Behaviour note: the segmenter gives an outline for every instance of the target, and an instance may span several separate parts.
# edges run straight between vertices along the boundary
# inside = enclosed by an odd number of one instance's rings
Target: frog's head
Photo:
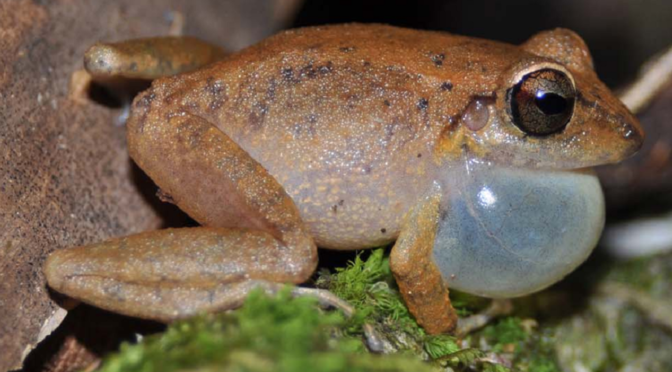
[[[487,105],[490,113],[488,123],[482,126],[467,126],[465,140],[468,149],[472,149],[494,162],[502,162],[519,166],[565,169],[579,168],[617,162],[631,156],[641,147],[643,140],[643,131],[638,121],[609,89],[597,78],[588,49],[582,39],[572,31],[561,29],[536,34],[521,46],[524,51],[523,56],[503,73],[495,98]],[[467,118],[470,110],[479,107],[472,104],[467,110]]]

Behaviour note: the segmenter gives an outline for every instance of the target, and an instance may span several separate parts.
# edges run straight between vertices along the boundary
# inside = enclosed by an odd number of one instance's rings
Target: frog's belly
[[[280,182],[293,199],[318,246],[325,248],[349,250],[383,246],[393,241],[398,236],[405,214],[418,194],[404,187],[404,180],[393,181],[387,177],[381,178],[374,174],[365,176],[350,174],[333,176],[320,172],[309,172],[305,174],[288,177]]]
[[[455,189],[443,200],[444,210],[435,242],[434,254],[435,260],[449,286],[469,293],[496,298],[514,297],[540,290],[558,281],[584,261],[598,242],[604,223],[604,204],[600,185],[595,175],[589,171],[565,172],[491,169],[483,171],[479,169],[451,185]]]
[[[430,154],[431,141],[421,138],[391,146],[381,146],[376,135],[370,134],[350,137],[333,134],[317,145],[308,141],[266,141],[263,146],[254,142],[251,137],[241,136],[235,140],[279,182],[294,201],[318,246],[324,248],[349,250],[376,247],[388,244],[398,237],[404,216],[409,209],[426,190],[433,176],[430,156],[417,156],[423,153]]]

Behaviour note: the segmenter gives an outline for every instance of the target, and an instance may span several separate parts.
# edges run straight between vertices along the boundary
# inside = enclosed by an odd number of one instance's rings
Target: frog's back
[[[508,66],[520,52],[513,46],[477,39],[377,25],[344,25],[291,30],[230,56],[225,60],[199,71],[155,82],[151,91],[168,106],[196,114],[217,125],[277,178],[296,202],[318,241],[322,246],[355,248],[385,243],[396,237],[404,213],[429,183],[433,166],[432,157],[436,142],[445,128],[453,124],[474,96],[488,95],[496,89],[501,70]]]

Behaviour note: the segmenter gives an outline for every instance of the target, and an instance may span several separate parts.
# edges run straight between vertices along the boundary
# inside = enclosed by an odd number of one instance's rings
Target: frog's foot
[[[169,36],[165,37],[159,37],[129,40],[116,43],[97,43],[88,49],[84,57],[84,64],[85,68],[95,81],[106,82],[123,79],[139,79],[150,80],[195,70],[223,58],[226,53],[219,47],[192,37],[182,36]]]
[[[206,227],[178,229],[144,233],[91,246],[56,251],[47,261],[45,269],[49,285],[58,291],[99,307],[129,315],[166,321],[206,311],[218,311],[238,307],[251,289],[261,287],[272,289],[286,283],[301,283],[309,278],[317,265],[317,249],[300,216],[298,209],[279,183],[257,162],[220,130],[201,118],[184,112],[174,115],[163,113],[148,114],[147,120],[161,120],[160,125],[144,122],[142,126],[132,118],[129,122],[129,150],[136,161],[177,205]]]
[[[453,331],[457,323],[457,315],[449,299],[447,287],[443,280],[440,272],[433,260],[432,251],[436,233],[439,214],[440,190],[434,190],[431,195],[427,197],[407,215],[406,223],[392,251],[390,258],[390,266],[406,304],[418,323],[430,334],[444,333]]]
[[[459,319],[455,333],[459,337],[465,336],[485,326],[496,318],[510,314],[512,312],[513,308],[512,302],[508,299],[494,299],[488,308],[477,314]]]

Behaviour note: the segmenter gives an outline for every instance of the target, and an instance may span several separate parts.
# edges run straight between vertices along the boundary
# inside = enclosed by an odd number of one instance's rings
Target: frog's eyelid
[[[562,65],[557,63],[549,62],[540,62],[519,70],[513,74],[512,78],[507,85],[507,90],[510,89],[522,81],[526,76],[535,72],[540,71],[546,69],[555,70],[560,72],[567,76],[570,81],[572,86],[575,91],[577,90],[575,80],[573,74],[566,68]]]

